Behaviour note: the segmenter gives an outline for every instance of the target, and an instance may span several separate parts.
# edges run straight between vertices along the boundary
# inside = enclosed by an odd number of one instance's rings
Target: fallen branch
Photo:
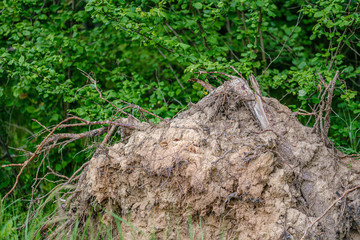
[[[106,132],[108,128],[107,127],[103,127],[101,128],[95,129],[87,132],[79,133],[64,133],[56,134],[50,137],[44,144],[44,146],[48,145],[52,142],[56,142],[59,140],[63,139],[68,138],[72,140],[76,140],[88,137],[92,137],[99,136]]]
[[[345,191],[343,195],[334,201],[333,202],[324,212],[322,215],[312,222],[310,226],[307,227],[305,231],[303,236],[302,236],[301,240],[304,240],[308,232],[313,226],[316,223],[327,214],[328,211],[338,202],[342,199],[348,194],[353,191],[360,188],[360,185],[357,186],[346,191]]]

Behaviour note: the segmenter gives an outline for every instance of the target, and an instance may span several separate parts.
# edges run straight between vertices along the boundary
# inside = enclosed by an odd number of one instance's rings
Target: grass
[[[41,235],[41,229],[46,223],[50,226],[55,223],[59,227],[65,223],[67,219],[63,218],[49,222],[49,219],[53,214],[56,205],[50,201],[56,194],[52,194],[39,205],[34,217],[31,221],[27,221],[32,213],[27,208],[26,203],[20,199],[12,201],[9,199],[4,202],[0,202],[0,240],[32,240],[43,239]],[[155,227],[153,232],[149,235],[144,232],[129,221],[130,217],[126,220],[112,212],[103,210],[114,218],[114,226],[104,224],[102,220],[101,216],[97,216],[95,221],[100,224],[95,228],[93,218],[88,218],[81,227],[78,219],[76,219],[69,235],[66,231],[58,232],[56,239],[86,240],[115,239],[123,240],[128,239],[125,230],[131,231],[131,235],[134,240],[139,238],[152,240],[157,238]],[[189,213],[188,218],[188,239],[197,239],[206,240],[206,235],[203,230],[203,222],[199,214],[199,223],[194,224],[192,217]],[[180,234],[182,230],[178,224],[171,226],[167,226],[167,229],[174,229],[178,239],[181,239]],[[168,237],[169,231],[163,235],[164,240]],[[51,234],[54,230],[49,227],[49,232],[46,234]],[[194,230],[199,228],[199,232]]]

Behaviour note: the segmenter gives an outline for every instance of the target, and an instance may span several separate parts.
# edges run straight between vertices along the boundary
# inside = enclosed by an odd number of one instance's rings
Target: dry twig
[[[337,80],[339,77],[339,72],[338,70],[332,80],[329,84],[326,84],[325,80],[324,79],[321,75],[322,74],[318,73],[320,82],[319,85],[323,85],[325,89],[324,90],[321,94],[320,101],[319,106],[318,104],[319,110],[316,114],[316,120],[314,126],[314,128],[315,132],[319,132],[324,141],[328,144],[330,143],[329,139],[327,137],[330,126],[330,119],[332,100],[333,96],[333,92],[335,88],[335,84]],[[323,113],[325,113],[325,115],[323,118]],[[327,96],[325,101],[325,98],[326,94]]]
[[[12,164],[4,165],[1,167],[18,166],[22,166],[16,178],[16,180],[13,186],[9,191],[2,199],[3,202],[5,198],[10,195],[17,185],[19,181],[19,178],[26,166],[37,157],[40,152],[41,149],[45,143],[49,138],[55,131],[58,127],[64,123],[73,119],[80,119],[77,117],[70,117],[62,121],[55,127],[53,129],[44,139],[37,148],[36,150],[30,158],[23,163],[21,164]]]
[[[360,188],[360,185],[357,186],[346,191],[345,191],[343,195],[334,201],[333,202],[324,212],[322,215],[312,222],[310,226],[307,227],[305,231],[303,236],[302,236],[301,240],[304,240],[308,232],[313,226],[316,223],[327,214],[328,211],[338,202],[342,199],[348,194],[353,191]]]

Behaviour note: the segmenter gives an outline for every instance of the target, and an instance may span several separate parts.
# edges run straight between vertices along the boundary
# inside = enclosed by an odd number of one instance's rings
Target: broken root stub
[[[250,109],[254,97],[239,93],[235,80],[232,79],[213,91],[191,108],[169,121],[164,121],[156,126],[144,125],[131,133],[128,139],[94,155],[79,181],[76,192],[69,198],[65,213],[76,222],[76,216],[81,216],[84,226],[95,203],[102,207],[95,209],[103,214],[102,221],[114,227],[113,235],[117,232],[116,224],[109,224],[114,221],[110,211],[128,220],[145,234],[136,236],[137,239],[147,239],[151,233],[155,233],[157,238],[172,239],[187,239],[193,234],[195,239],[199,239],[201,235],[209,239],[216,239],[223,235],[228,239],[300,239],[309,225],[325,211],[331,203],[347,190],[360,184],[359,174],[360,166],[355,160],[351,170],[346,165],[346,158],[339,159],[337,150],[327,147],[321,137],[312,132],[311,128],[303,126],[289,109],[273,98],[262,98],[262,105],[269,124],[265,129]],[[360,239],[360,191],[353,191],[340,201],[307,232],[305,239]],[[133,238],[137,231],[131,231],[129,226],[122,224],[122,233],[127,240]],[[74,225],[69,223],[69,233]],[[189,225],[189,215],[193,221]]]

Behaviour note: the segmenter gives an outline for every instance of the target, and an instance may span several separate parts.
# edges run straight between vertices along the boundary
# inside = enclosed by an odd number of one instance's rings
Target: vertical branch
[[[248,35],[247,33],[246,35],[247,29],[247,28],[245,20],[245,16],[244,11],[241,11],[241,15],[244,28],[248,44],[250,44],[250,39]],[[254,52],[256,55],[256,50],[254,48],[250,48],[250,50]],[[257,73],[256,69],[257,68],[253,67],[254,74],[256,75]],[[255,35],[255,40],[254,44],[256,47],[257,43],[257,39]],[[244,5],[242,2],[241,4],[242,8]]]
[[[226,28],[229,34],[229,42],[231,45],[232,41],[232,33],[230,23],[230,21],[228,17],[226,17]]]
[[[206,34],[202,27],[202,26],[199,20],[196,20],[197,25],[199,29],[202,34],[203,35],[205,35],[201,38],[203,38],[203,43],[204,47],[208,50],[210,50],[210,49],[208,45],[207,40],[205,36]],[[194,17],[196,16],[195,12],[192,6],[191,0],[189,0],[189,6],[192,13]]]
[[[259,19],[258,24],[257,31],[259,35],[260,41],[261,50],[262,54],[262,59],[266,67],[267,62],[266,61],[264,45],[262,31],[261,32],[262,16],[262,10],[260,6],[259,11]]]
[[[244,28],[245,34],[247,31],[247,29],[245,21],[245,15],[243,10],[241,13],[241,16]],[[246,33],[246,36],[248,44],[250,44],[250,40],[248,35]],[[243,3],[241,3],[242,8],[243,7]]]
[[[237,15],[238,19],[242,19],[242,15],[241,17],[240,12],[241,11],[237,10]],[[243,48],[245,49],[245,42],[243,38],[241,38]],[[245,31],[244,30],[241,26],[239,26],[241,30]]]
[[[321,75],[322,74],[318,73],[320,81],[319,85],[323,85],[325,89],[324,90],[321,94],[320,102],[319,104],[320,108],[314,125],[314,129],[317,133],[321,135],[322,139],[324,140],[326,144],[329,144],[330,142],[327,136],[328,136],[328,132],[330,127],[330,118],[332,101],[333,97],[333,93],[335,86],[335,84],[339,76],[339,71],[337,71],[334,77],[331,82],[327,85],[324,79]],[[326,93],[327,94],[326,101],[325,99]],[[323,114],[325,114],[324,118]]]
[[[319,82],[320,87],[321,85],[324,86],[324,90],[323,93],[320,89],[320,96],[319,109],[318,113],[316,117],[315,123],[313,127],[314,131],[318,134],[321,134],[323,131],[323,125],[322,121],[323,119],[322,115],[325,107],[325,103],[324,100],[328,87],[328,86],[323,78],[319,72],[320,83]],[[321,87],[320,88],[321,90]]]
[[[324,137],[327,137],[330,126],[330,117],[332,101],[333,97],[333,93],[337,79],[339,76],[339,71],[337,71],[333,79],[329,84],[328,95],[326,103],[325,114],[324,127],[324,131],[323,133]]]

